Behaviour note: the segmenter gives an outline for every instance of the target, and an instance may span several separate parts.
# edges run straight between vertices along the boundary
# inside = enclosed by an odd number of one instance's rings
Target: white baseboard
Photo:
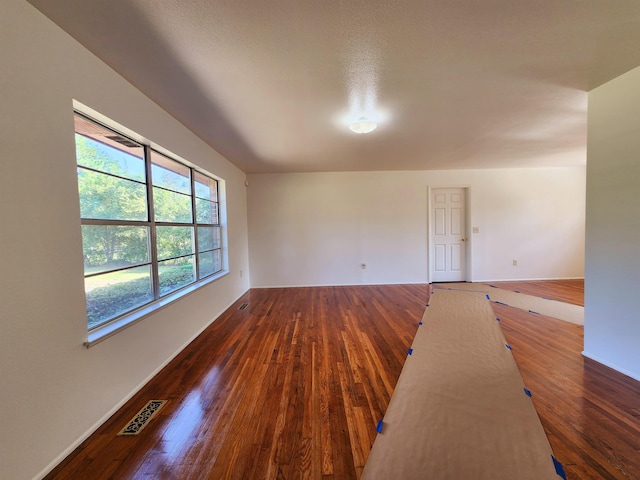
[[[154,370],[128,394],[104,415],[74,442],[68,447],[32,479],[34,480],[41,480],[101,426],[114,414],[123,406],[156,375],[214,322],[221,315],[226,311],[243,295],[249,290],[247,290],[230,303],[178,348],[167,360],[162,363]]]
[[[274,288],[298,288],[321,287],[359,286],[403,285],[418,285],[436,283],[437,282],[423,281],[379,282],[367,283],[333,283],[311,284],[293,284],[271,285],[252,285],[251,288],[263,288],[267,289]],[[584,277],[551,277],[549,278],[531,278],[487,279],[480,279],[466,280],[467,282],[474,283],[505,282],[520,281],[538,281],[561,280],[584,280]]]
[[[526,278],[494,279],[475,279],[471,280],[471,283],[478,283],[501,282],[505,282],[528,281],[540,281],[563,280],[584,280],[584,277],[555,277],[551,278]]]
[[[640,381],[640,372],[633,372],[625,369],[613,363],[607,361],[601,358],[586,351],[583,351],[582,354],[583,356],[588,358],[608,367],[621,373],[635,380]]]
[[[359,286],[365,287],[368,286],[400,285],[426,285],[429,283],[425,281],[426,282],[392,282],[370,283],[350,283],[328,284],[319,284],[285,285],[266,285],[264,286],[252,285],[251,288],[269,289],[282,288],[302,288],[325,287],[336,287]]]

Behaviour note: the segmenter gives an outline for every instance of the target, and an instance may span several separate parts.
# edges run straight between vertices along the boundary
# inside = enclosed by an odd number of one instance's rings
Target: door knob
[[[466,237],[464,237],[460,240],[464,242],[466,241]]]

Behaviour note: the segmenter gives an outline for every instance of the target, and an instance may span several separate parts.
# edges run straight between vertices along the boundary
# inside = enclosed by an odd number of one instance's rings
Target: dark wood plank
[[[305,478],[358,479],[375,435],[375,425],[385,412],[429,296],[427,284],[398,286],[327,287],[282,289],[253,289],[241,298],[104,425],[46,477],[50,479],[201,479],[205,478],[282,479]],[[494,304],[503,328],[557,458],[564,463],[569,479],[640,479],[640,383],[582,357],[583,329],[576,325]],[[577,304],[584,302],[582,281],[554,281],[550,282],[500,282],[497,286]],[[149,399],[170,399],[158,417],[137,437],[116,437],[116,433]],[[249,303],[247,310],[237,310],[242,303]]]

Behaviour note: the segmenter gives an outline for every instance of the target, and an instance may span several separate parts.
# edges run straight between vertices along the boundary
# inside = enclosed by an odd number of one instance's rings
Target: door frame
[[[471,186],[467,184],[459,185],[443,184],[445,185],[427,185],[427,239],[428,283],[431,285],[433,277],[434,255],[432,248],[434,242],[433,237],[432,214],[432,196],[433,190],[452,188],[456,188],[463,189],[465,194],[465,216],[464,221],[467,241],[465,243],[465,248],[464,252],[465,258],[465,282],[472,282],[472,250],[472,236],[471,215]]]

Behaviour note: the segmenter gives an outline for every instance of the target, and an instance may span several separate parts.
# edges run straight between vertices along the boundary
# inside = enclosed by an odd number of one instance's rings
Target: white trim
[[[540,278],[518,278],[486,279],[475,279],[470,283],[476,283],[499,282],[505,282],[528,281],[540,281],[563,280],[584,280],[584,277],[542,277]]]
[[[314,284],[292,285],[274,285],[262,286],[252,285],[251,288],[254,289],[262,289],[285,288],[302,288],[325,287],[341,287],[360,286],[364,287],[369,286],[400,285],[429,285],[426,281],[422,282],[391,282],[369,283],[350,283],[328,284]]]
[[[433,278],[432,266],[434,262],[433,257],[433,253],[431,247],[432,242],[431,205],[432,189],[438,189],[457,188],[465,190],[465,218],[464,220],[467,240],[465,250],[465,281],[472,282],[473,257],[472,252],[472,235],[470,234],[471,224],[471,184],[464,184],[462,185],[427,185],[427,263],[427,282],[432,284]]]
[[[633,372],[625,369],[617,365],[607,361],[595,355],[593,355],[586,351],[582,351],[582,355],[585,357],[595,361],[605,366],[625,375],[637,381],[640,381],[640,372]]]
[[[95,423],[83,434],[60,454],[32,479],[34,480],[41,480],[48,474],[83,442],[99,428],[114,414],[132,398],[136,394],[154,377],[215,321],[232,306],[235,302],[249,291],[249,288],[225,307],[199,330],[175,351],[167,360],[163,362],[142,381],[136,387]]]
[[[294,285],[290,284],[278,285],[265,285],[267,286],[252,285],[251,288],[260,288],[264,289],[275,288],[301,288],[324,287],[360,286],[372,286],[395,285],[428,285],[441,282],[430,282],[425,280],[425,281],[392,282],[364,283],[311,284],[304,284]],[[468,283],[508,282],[515,281],[534,281],[557,280],[584,280],[584,277],[563,277],[561,278],[534,278],[512,279],[501,279],[479,280],[467,280]]]

